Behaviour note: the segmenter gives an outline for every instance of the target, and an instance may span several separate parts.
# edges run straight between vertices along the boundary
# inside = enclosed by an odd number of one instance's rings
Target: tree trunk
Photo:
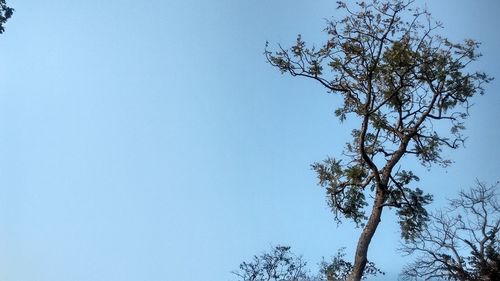
[[[363,230],[358,241],[355,257],[354,265],[351,273],[347,281],[357,281],[361,280],[367,262],[367,258],[368,248],[372,238],[375,233],[378,226],[381,220],[381,216],[383,208],[382,206],[384,202],[385,198],[385,194],[382,188],[378,187],[374,204],[371,214],[368,220],[366,225]]]

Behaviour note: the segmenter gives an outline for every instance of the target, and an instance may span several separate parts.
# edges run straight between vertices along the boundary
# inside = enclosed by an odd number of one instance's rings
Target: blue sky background
[[[16,11],[0,41],[0,281],[139,281],[217,281],[234,279],[230,273],[244,260],[277,244],[287,244],[307,259],[314,271],[322,256],[328,257],[345,245],[350,258],[360,231],[348,222],[337,227],[309,165],[330,155],[339,155],[352,127],[335,119],[333,112],[340,100],[311,81],[283,76],[267,64],[263,55],[265,41],[290,45],[300,32],[307,42],[322,43],[324,19],[336,14],[334,1],[234,1],[155,0],[63,1],[10,1]],[[467,148],[447,153],[456,163],[448,169],[436,168],[431,171],[418,168],[422,188],[435,195],[437,206],[460,189],[470,187],[476,178],[492,183],[500,178],[499,121],[500,39],[498,35],[500,5],[498,1],[446,1],[427,3],[434,16],[445,24],[444,34],[452,39],[474,38],[482,42],[483,57],[475,66],[498,78],[488,86],[486,96],[476,98],[469,122]],[[380,280],[394,280],[405,261],[395,252],[399,242],[398,227],[387,211],[370,249],[369,257],[389,274]]]

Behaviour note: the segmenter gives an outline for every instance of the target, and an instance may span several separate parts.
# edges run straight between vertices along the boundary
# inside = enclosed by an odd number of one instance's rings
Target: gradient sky
[[[348,222],[337,227],[309,165],[330,155],[339,155],[352,127],[335,119],[333,112],[340,100],[311,81],[284,76],[266,64],[263,54],[265,40],[290,46],[299,32],[307,42],[322,43],[324,19],[336,14],[334,1],[234,0],[196,1],[192,0],[24,1],[9,0],[16,11],[0,41],[0,281],[225,281],[234,279],[230,271],[236,269],[240,262],[277,244],[291,245],[294,252],[302,254],[315,271],[317,262],[345,246],[350,258],[360,231]],[[498,78],[487,87],[486,96],[475,98],[468,125],[466,149],[444,152],[457,162],[449,168],[418,169],[423,190],[435,194],[436,208],[460,189],[470,187],[476,178],[492,183],[500,178],[499,119],[500,1],[447,0],[428,3],[429,11],[446,25],[443,34],[454,40],[473,38],[482,42],[483,58],[473,66]],[[368,255],[389,275],[379,280],[394,280],[404,262],[396,251],[400,240],[397,226],[390,212],[386,212]]]

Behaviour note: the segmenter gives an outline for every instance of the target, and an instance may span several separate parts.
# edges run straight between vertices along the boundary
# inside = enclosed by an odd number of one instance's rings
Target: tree
[[[402,274],[403,279],[413,280],[423,279],[427,280],[438,279],[468,281],[482,280],[487,281],[500,280],[500,206],[498,200],[498,183],[489,187],[483,183],[477,182],[475,186],[467,192],[461,191],[457,199],[451,200],[448,208],[436,212],[430,215],[430,222],[429,227],[417,235],[414,240],[410,241],[401,249],[407,254],[418,254],[417,259],[406,267]]]
[[[8,19],[13,15],[14,9],[8,6],[7,5],[5,0],[0,0],[0,34],[2,34],[5,30],[4,26]]]
[[[380,222],[382,211],[387,208],[396,209],[403,239],[411,239],[424,229],[428,216],[425,207],[433,198],[414,185],[419,179],[412,170],[402,168],[402,159],[410,157],[418,158],[421,164],[429,168],[433,164],[448,166],[452,161],[441,156],[442,148],[457,149],[463,142],[463,121],[467,118],[470,98],[484,92],[483,86],[492,79],[484,73],[470,71],[470,63],[481,57],[477,50],[480,43],[469,39],[461,43],[454,43],[436,34],[442,24],[433,22],[428,11],[412,7],[414,0],[401,0],[385,1],[373,0],[369,2],[356,2],[356,8],[349,7],[343,0],[338,2],[338,9],[345,11],[346,15],[341,21],[329,20],[325,30],[329,39],[319,47],[309,47],[299,34],[293,47],[270,51],[267,43],[265,54],[268,62],[282,72],[298,77],[306,77],[323,85],[328,92],[339,95],[344,101],[335,112],[342,122],[352,116],[360,123],[352,131],[352,141],[347,144],[341,157],[327,159],[312,165],[318,176],[320,186],[325,187],[328,203],[339,223],[341,217],[351,219],[363,229],[358,241],[350,280],[360,280],[367,261],[368,248]]]
[[[303,260],[301,256],[297,256],[291,252],[289,246],[275,246],[270,253],[264,253],[259,256],[255,256],[251,262],[244,262],[240,264],[239,270],[232,273],[239,277],[241,281],[336,281],[345,280],[345,276],[349,274],[352,269],[352,264],[344,260],[345,255],[343,250],[338,251],[337,255],[333,258],[331,262],[321,261],[320,266],[319,273],[314,276],[309,274],[306,267],[307,263]],[[365,270],[365,276],[372,275],[385,274],[376,267],[374,263],[369,262]]]
[[[254,256],[253,261],[249,262],[244,262],[240,264],[240,271],[235,271],[232,273],[239,277],[241,281],[272,281],[270,280],[279,281],[304,281],[309,280],[307,275],[306,266],[306,262],[302,261],[301,257],[296,256],[290,251],[290,247],[286,246],[277,246],[269,253],[264,253],[259,256]]]

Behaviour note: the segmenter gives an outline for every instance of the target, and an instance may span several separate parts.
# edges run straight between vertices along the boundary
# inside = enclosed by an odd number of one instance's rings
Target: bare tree
[[[429,280],[437,279],[454,280],[486,280],[491,281],[500,280],[500,208],[498,200],[498,183],[489,187],[483,183],[477,182],[475,186],[468,191],[460,192],[458,199],[451,200],[448,208],[436,212],[430,215],[429,227],[420,233],[405,245],[402,249],[404,253],[418,255],[415,261],[407,266],[404,270],[401,277],[406,280],[416,280],[420,279]]]
[[[352,141],[347,144],[342,156],[338,158],[328,158],[311,166],[318,173],[319,185],[325,188],[329,205],[338,221],[343,217],[352,220],[363,229],[358,241],[352,270],[349,280],[360,280],[367,262],[368,248],[380,222],[383,209],[394,208],[398,215],[403,239],[411,239],[424,229],[428,217],[425,207],[433,198],[412,184],[419,179],[412,171],[401,166],[401,160],[406,157],[416,157],[427,168],[433,164],[447,166],[451,161],[440,156],[443,148],[457,149],[465,139],[462,133],[464,120],[468,115],[469,102],[472,97],[483,92],[483,84],[492,80],[483,72],[470,72],[470,63],[481,57],[477,50],[479,43],[469,39],[461,43],[454,43],[436,34],[441,24],[433,21],[427,11],[412,7],[413,0],[400,0],[384,1],[374,0],[356,2],[356,7],[351,7],[344,1],[338,1],[338,8],[347,14],[341,21],[329,20],[325,29],[329,39],[319,47],[308,47],[300,35],[292,47],[269,51],[267,45],[265,53],[268,62],[282,72],[297,77],[306,77],[323,85],[327,91],[339,95],[344,101],[335,113],[342,121],[349,117],[357,118],[359,126],[352,130]]]

